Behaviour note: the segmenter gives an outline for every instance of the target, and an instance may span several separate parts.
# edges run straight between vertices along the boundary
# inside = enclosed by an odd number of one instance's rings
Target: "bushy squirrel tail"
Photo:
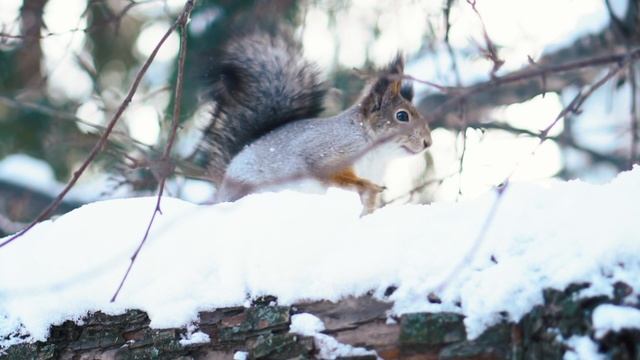
[[[322,112],[326,89],[323,82],[319,80],[319,72],[315,65],[303,59],[300,47],[293,41],[287,38],[255,33],[230,40],[224,48],[212,72],[214,82],[210,92],[210,97],[214,102],[212,121],[204,131],[203,149],[207,156],[207,168],[214,181],[219,184],[230,161],[244,147],[268,132],[287,123],[297,120],[316,117]]]

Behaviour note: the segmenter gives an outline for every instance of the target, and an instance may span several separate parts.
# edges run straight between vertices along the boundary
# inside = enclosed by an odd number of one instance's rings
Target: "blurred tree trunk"
[[[20,11],[21,27],[21,33],[24,38],[22,45],[17,51],[16,56],[17,61],[16,64],[17,82],[22,84],[29,92],[34,91],[38,94],[42,94],[41,90],[43,77],[41,70],[42,50],[40,41],[41,37],[41,29],[46,27],[43,18],[44,8],[48,0],[24,0]]]

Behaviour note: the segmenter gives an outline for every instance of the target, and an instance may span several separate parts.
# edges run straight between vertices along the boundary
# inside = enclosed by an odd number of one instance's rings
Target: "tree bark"
[[[23,42],[16,54],[16,68],[18,75],[19,83],[24,84],[24,88],[40,92],[39,88],[41,87],[43,78],[41,70],[41,63],[43,55],[41,45],[41,31],[45,26],[43,18],[44,8],[48,0],[24,0],[20,11],[21,27],[21,34],[23,37]]]
[[[150,329],[148,316],[143,311],[131,310],[122,315],[110,316],[99,312],[89,315],[80,325],[69,321],[52,327],[47,341],[11,346],[0,358],[4,360],[27,359],[232,359],[236,351],[247,352],[249,359],[319,359],[318,343],[311,337],[289,333],[292,315],[309,312],[322,320],[326,328],[323,333],[333,337],[341,343],[374,350],[379,358],[390,360],[397,359],[499,359],[560,360],[569,349],[563,341],[575,335],[591,337],[606,358],[637,359],[640,340],[640,329],[627,329],[609,333],[602,337],[596,337],[591,320],[592,311],[601,304],[629,304],[626,298],[635,292],[628,285],[619,282],[615,284],[612,298],[603,296],[584,298],[575,295],[590,284],[573,284],[562,291],[550,289],[543,291],[544,303],[533,308],[518,322],[502,321],[490,327],[476,339],[467,338],[463,315],[452,313],[409,313],[398,318],[388,316],[392,303],[367,296],[347,298],[335,303],[327,301],[311,302],[287,306],[274,305],[276,299],[271,297],[256,300],[250,308],[234,307],[201,312],[195,325],[197,330],[208,335],[210,340],[203,343],[183,345],[180,341],[188,332],[185,328],[163,329]],[[376,355],[343,356],[342,359],[376,360]],[[439,302],[434,296],[430,301]]]

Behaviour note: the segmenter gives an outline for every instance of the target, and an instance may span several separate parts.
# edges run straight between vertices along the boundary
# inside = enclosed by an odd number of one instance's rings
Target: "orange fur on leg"
[[[328,180],[330,184],[345,188],[351,189],[355,188],[359,194],[364,207],[363,211],[363,215],[373,212],[376,209],[380,193],[384,190],[384,187],[378,185],[368,180],[360,178],[356,175],[353,168],[349,167],[342,170],[341,171],[330,176]]]

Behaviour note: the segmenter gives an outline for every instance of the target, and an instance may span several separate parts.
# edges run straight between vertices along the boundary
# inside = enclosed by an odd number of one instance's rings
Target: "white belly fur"
[[[393,142],[387,142],[372,149],[355,162],[353,167],[355,172],[358,177],[368,180],[378,185],[383,185],[385,175],[388,164],[395,159],[409,155],[408,153]]]

